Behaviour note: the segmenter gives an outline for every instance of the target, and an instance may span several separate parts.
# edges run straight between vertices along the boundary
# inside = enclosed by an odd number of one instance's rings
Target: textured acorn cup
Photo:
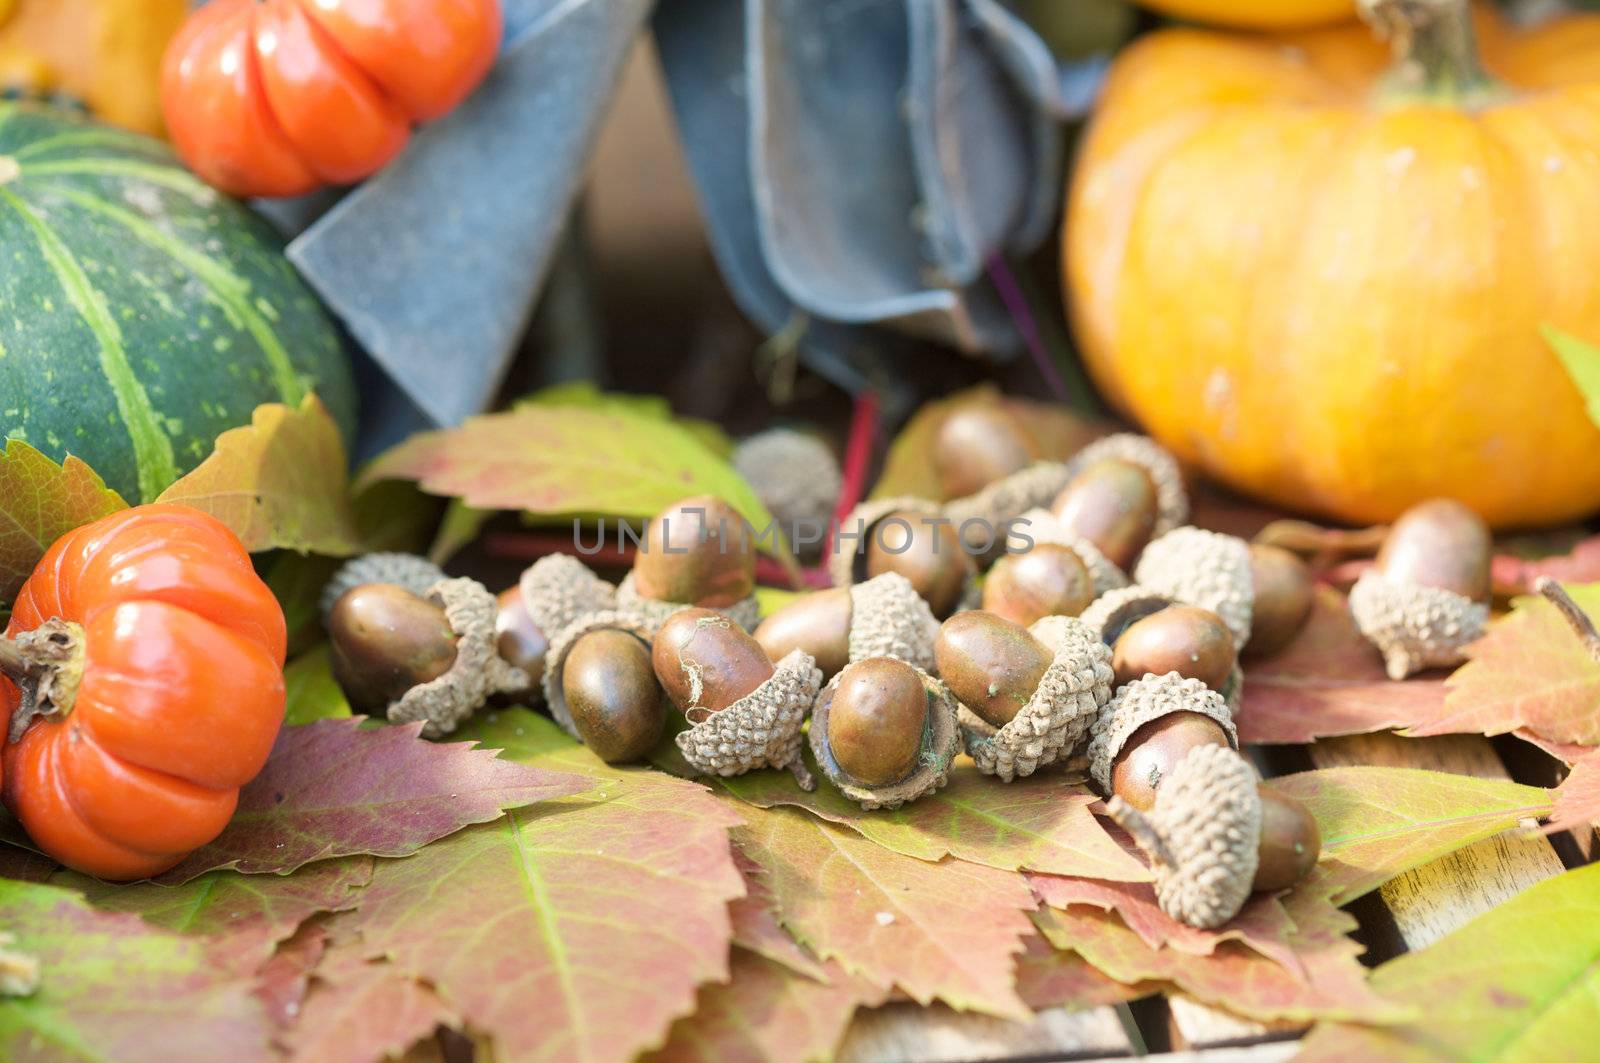
[[[334,675],[355,710],[368,714],[379,713],[414,687],[438,678],[448,672],[457,657],[457,638],[441,606],[395,584],[361,584],[346,591],[335,603],[329,617]]]
[[[1111,792],[1139,811],[1147,811],[1153,807],[1161,782],[1176,764],[1193,749],[1205,745],[1230,747],[1229,736],[1213,718],[1199,713],[1180,711],[1167,714],[1142,725],[1131,734],[1111,764]]]
[[[1028,703],[1053,658],[1053,654],[1024,627],[992,613],[968,610],[949,619],[942,625],[934,649],[939,675],[960,702],[993,727],[1004,727]]]
[[[643,598],[717,609],[732,607],[752,595],[755,584],[755,551],[751,536],[739,514],[719,498],[707,495],[684,499],[658,514],[650,523],[632,569],[633,589]]]
[[[1214,690],[1227,690],[1238,660],[1232,635],[1219,617],[1207,610],[1191,606],[1173,605],[1129,624],[1116,639],[1113,649],[1113,667],[1116,685],[1120,687],[1148,674],[1160,675],[1174,672],[1185,678],[1197,679]]]
[[[698,723],[744,698],[773,676],[774,665],[759,642],[725,615],[712,610],[695,608],[681,610],[663,624],[653,640],[652,661],[657,678],[671,701],[691,723]]]
[[[1258,852],[1258,865],[1252,888],[1257,891],[1271,891],[1290,888],[1308,875],[1317,862],[1321,849],[1320,829],[1309,809],[1297,799],[1262,785],[1259,790],[1262,813]]]
[[[1047,544],[1063,546],[1075,552],[1090,573],[1095,598],[1114,590],[1127,586],[1129,581],[1125,572],[1106,558],[1095,545],[1066,529],[1049,510],[1041,507],[1034,507],[1023,512],[1011,533],[1013,540],[1024,534],[1035,546]]]
[[[1492,537],[1485,522],[1465,506],[1451,500],[1439,499],[1422,502],[1406,511],[1393,525],[1374,561],[1374,570],[1392,580],[1449,591],[1475,602],[1489,602],[1491,595],[1490,563],[1492,556]]]
[[[1185,525],[1163,535],[1146,547],[1135,569],[1135,582],[1180,602],[1208,609],[1220,617],[1234,636],[1236,648],[1242,651],[1249,642],[1252,625],[1254,593],[1251,572],[1249,544],[1238,537]]]
[[[546,634],[534,621],[523,601],[520,587],[511,587],[497,595],[497,611],[495,624],[496,648],[501,658],[528,674],[533,685],[542,682],[550,642]]]
[[[561,684],[568,712],[583,743],[606,763],[616,764],[642,759],[659,742],[665,726],[664,695],[653,671],[650,648],[634,634],[618,629],[600,629],[577,638],[566,655],[562,667]]]
[[[1253,606],[1248,653],[1254,657],[1265,657],[1279,652],[1295,639],[1305,625],[1315,603],[1315,588],[1308,566],[1295,554],[1276,546],[1254,543],[1250,547],[1250,574],[1253,593]]]
[[[850,633],[853,614],[851,588],[841,587],[805,594],[772,613],[752,633],[770,661],[777,662],[795,649],[802,649],[812,656],[825,679],[830,679],[844,669],[850,659]]]
[[[1051,512],[1068,532],[1090,541],[1114,564],[1126,571],[1153,537],[1160,517],[1160,501],[1151,474],[1141,465],[1125,458],[1107,457],[1084,467],[1052,503]]]
[[[957,498],[973,494],[992,483],[1021,470],[1040,456],[1038,444],[1001,405],[974,402],[950,412],[940,423],[933,442],[932,459],[944,498]]]
[[[904,576],[937,616],[947,616],[958,607],[972,572],[972,564],[954,527],[948,523],[929,523],[919,513],[896,511],[875,524],[871,530],[866,553],[866,574],[869,578],[892,572]]]
[[[1093,601],[1095,594],[1093,581],[1087,567],[1077,552],[1066,546],[1050,543],[1040,543],[1024,553],[1006,555],[996,562],[984,582],[982,609],[1024,626],[1050,615],[1077,616]]]
[[[812,434],[787,428],[773,428],[743,440],[734,452],[733,464],[787,534],[795,539],[795,551],[814,556],[821,550],[821,533],[831,519],[841,487],[842,476],[837,459],[828,445]],[[801,540],[799,530],[803,527],[817,531],[816,541]]]
[[[1170,735],[1165,728],[1150,726],[1173,717],[1199,716],[1213,723],[1222,732],[1226,745],[1237,749],[1237,737],[1231,710],[1224,695],[1197,680],[1170,673],[1147,675],[1118,688],[1092,723],[1087,751],[1091,778],[1103,795],[1117,793],[1113,771],[1126,750],[1132,750],[1134,741],[1162,731],[1162,741],[1144,756],[1131,756],[1123,774],[1130,787],[1124,799],[1137,804],[1141,793],[1157,790],[1171,766],[1193,748],[1209,743],[1210,732],[1201,725],[1168,724]],[[1157,754],[1171,752],[1170,758]]]
[[[853,663],[836,676],[816,699],[810,731],[810,744],[820,769],[843,794],[867,810],[898,807],[943,787],[958,747],[957,706],[947,687],[919,669],[893,658],[867,658]]]

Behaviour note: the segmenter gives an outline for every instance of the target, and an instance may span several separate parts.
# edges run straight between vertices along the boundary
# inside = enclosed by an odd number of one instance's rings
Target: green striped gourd
[[[349,437],[354,421],[354,389],[347,360],[334,324],[282,254],[282,241],[262,219],[188,174],[162,143],[36,105],[0,103],[0,436],[23,439],[58,461],[70,453],[85,461],[129,501],[148,501],[208,455],[219,432],[249,422],[254,407],[269,401],[295,405],[315,390]]]

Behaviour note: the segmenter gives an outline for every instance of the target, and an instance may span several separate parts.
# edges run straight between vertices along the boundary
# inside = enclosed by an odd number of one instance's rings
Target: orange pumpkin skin
[[[1207,24],[1245,29],[1295,29],[1319,26],[1354,19],[1356,15],[1355,0],[1137,0],[1142,6],[1172,16]]]
[[[1511,88],[1507,98],[1475,110],[1377,98],[1389,53],[1361,27],[1258,39],[1178,29],[1152,35],[1125,53],[1110,78],[1070,189],[1064,245],[1067,293],[1085,361],[1104,394],[1182,458],[1238,489],[1288,507],[1354,523],[1388,521],[1426,497],[1457,498],[1496,526],[1548,525],[1580,518],[1600,506],[1600,436],[1577,388],[1540,335],[1545,324],[1600,342],[1600,59],[1600,17],[1573,17],[1521,34],[1480,11],[1477,25],[1488,70]]]
[[[7,635],[35,628],[51,617],[76,622],[83,627],[83,676],[76,698],[63,717],[37,717],[4,752],[4,801],[37,845],[66,866],[107,879],[126,880],[159,874],[217,836],[232,815],[240,789],[264,765],[284,716],[286,629],[281,609],[234,534],[211,516],[181,506],[154,504],[123,511],[69,533],[52,546],[18,595]],[[21,700],[17,687],[0,678],[0,719],[9,719]]]
[[[167,50],[161,73],[162,105],[171,139],[183,162],[213,186],[240,197],[301,195],[326,184],[350,184],[375,174],[406,146],[413,124],[438,119],[458,105],[486,76],[496,57],[504,28],[500,0],[214,0],[192,15]]]

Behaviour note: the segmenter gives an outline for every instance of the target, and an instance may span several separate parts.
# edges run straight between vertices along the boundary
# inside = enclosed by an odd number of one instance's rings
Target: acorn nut
[[[1092,543],[1114,564],[1125,570],[1129,569],[1154,536],[1161,513],[1156,486],[1151,475],[1143,465],[1123,458],[1106,457],[1083,467],[1051,504],[1051,512],[1067,531]]]
[[[1174,601],[1207,609],[1219,616],[1233,634],[1236,649],[1241,650],[1248,644],[1252,628],[1254,595],[1249,544],[1237,537],[1185,525],[1163,535],[1146,547],[1134,571],[1135,583],[1170,597]]]
[[[1306,624],[1315,603],[1315,586],[1308,567],[1300,557],[1280,547],[1253,542],[1249,547],[1249,564],[1253,598],[1251,629],[1247,648],[1252,657],[1267,657],[1279,652],[1292,642]]]
[[[1010,723],[1031,697],[1054,656],[1021,625],[989,612],[970,611],[958,614],[943,624],[934,648],[939,674],[957,699],[994,728]]]
[[[738,513],[718,497],[705,495],[683,499],[656,515],[648,524],[631,570],[617,590],[617,604],[624,609],[643,613],[659,624],[680,609],[690,607],[710,608],[725,612],[748,630],[759,619],[759,607],[754,597],[756,551],[752,533]]]
[[[1196,679],[1170,672],[1146,675],[1120,687],[1094,719],[1087,751],[1091,778],[1102,794],[1120,793],[1128,802],[1143,810],[1174,764],[1197,746],[1219,744],[1215,739],[1220,733],[1223,745],[1237,749],[1237,738],[1231,711],[1222,694]],[[1117,787],[1115,780],[1119,774],[1128,785],[1125,791]],[[1148,741],[1156,743],[1146,751],[1141,744]]]
[[[497,611],[495,627],[497,652],[504,660],[528,674],[532,684],[536,686],[542,681],[549,644],[548,636],[533,620],[522,600],[520,588],[513,586],[497,595]]]
[[[1084,565],[1091,579],[1093,595],[1097,598],[1111,591],[1127,586],[1129,581],[1125,572],[1113,563],[1091,542],[1071,532],[1046,508],[1036,507],[1023,512],[1009,533],[1010,539],[1034,549],[1047,544],[1066,547],[1074,552]]]
[[[952,523],[933,502],[909,497],[873,500],[859,504],[841,523],[839,543],[826,563],[834,587],[845,587],[893,573],[905,577],[918,595],[926,601],[935,616],[944,617],[965,604],[976,604],[976,567]],[[855,550],[841,548],[846,541],[855,543]]]
[[[1095,597],[1093,581],[1085,564],[1077,552],[1065,546],[1052,543],[1040,543],[1024,553],[1006,555],[993,565],[984,583],[982,609],[1025,626],[1049,615],[1078,616]]]
[[[824,688],[814,707],[809,739],[820,769],[844,794],[867,809],[898,807],[942,787],[957,749],[956,704],[946,687],[920,670],[895,658],[868,658],[851,663]]]
[[[395,584],[375,583],[351,587],[336,601],[330,615],[332,671],[354,709],[368,715],[382,710],[413,687],[445,675],[457,657],[457,638],[441,606]]]
[[[535,691],[541,686],[551,640],[579,618],[615,607],[615,589],[575,558],[561,553],[541,558],[523,572],[516,586],[499,594],[495,631],[500,657],[531,675]]]
[[[675,613],[656,633],[651,654],[654,671],[669,699],[694,724],[746,697],[774,674],[774,666],[760,644],[727,616],[710,609],[690,608]]]
[[[1237,661],[1232,635],[1215,613],[1193,606],[1173,605],[1131,623],[1118,637],[1113,647],[1113,666],[1116,686],[1120,687],[1148,674],[1159,675],[1174,672],[1185,678],[1197,679],[1214,690],[1224,691],[1232,680]]]
[[[1068,483],[1072,482],[1088,470],[1110,459],[1131,463],[1143,469],[1156,492],[1157,514],[1151,537],[1159,537],[1185,524],[1189,518],[1190,506],[1180,467],[1172,455],[1148,436],[1129,433],[1121,433],[1104,437],[1084,447],[1067,462]]]
[[[804,594],[767,617],[753,634],[774,663],[798,648],[813,656],[826,681],[851,662],[874,657],[894,657],[925,671],[934,668],[933,644],[939,626],[927,605],[903,576],[890,572],[859,584]]]
[[[1195,748],[1205,745],[1231,747],[1230,736],[1215,719],[1197,712],[1176,711],[1146,722],[1133,731],[1112,761],[1110,790],[1137,810],[1146,811],[1153,807],[1160,784],[1175,764]]]
[[[1254,891],[1273,891],[1290,888],[1306,877],[1316,865],[1321,851],[1320,829],[1309,809],[1299,800],[1270,787],[1259,786],[1262,814],[1258,851],[1258,865],[1252,887]]]
[[[325,628],[329,625],[334,604],[351,588],[364,584],[392,584],[403,588],[418,596],[424,596],[433,585],[446,577],[442,569],[432,561],[417,555],[399,552],[373,552],[353,558],[343,563],[325,585],[319,599],[319,611]]]
[[[1359,629],[1383,653],[1389,677],[1398,681],[1426,668],[1452,666],[1464,660],[1464,647],[1481,636],[1487,622],[1492,544],[1489,528],[1478,516],[1459,503],[1441,499],[1422,503],[1407,511],[1392,527],[1372,567],[1360,577],[1350,592],[1350,609]]]
[[[853,614],[850,587],[838,587],[805,594],[775,611],[759,624],[753,634],[771,661],[778,661],[795,649],[802,649],[811,654],[825,679],[831,679],[849,663],[849,637]]]
[[[1036,441],[1001,404],[974,402],[950,411],[939,424],[932,446],[932,461],[944,498],[956,498],[974,494],[990,484],[1023,469],[1041,455]]]
[[[663,691],[653,672],[650,647],[633,633],[615,628],[605,628],[586,633],[575,641],[563,660],[561,684],[568,712],[582,742],[606,763],[615,764],[640,760],[654,748],[663,733],[665,722]]]

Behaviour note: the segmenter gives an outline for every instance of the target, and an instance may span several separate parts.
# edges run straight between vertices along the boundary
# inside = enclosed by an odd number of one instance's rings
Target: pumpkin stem
[[[1470,0],[1359,0],[1362,16],[1379,35],[1390,42],[1396,60],[1386,79],[1385,95],[1397,101],[1430,101],[1449,104],[1483,105],[1504,95],[1503,86],[1484,69],[1478,48]]]
[[[1548,577],[1540,577],[1535,584],[1535,590],[1554,605],[1582,643],[1585,649],[1596,662],[1600,664],[1600,632],[1591,618],[1570,596],[1558,582]]]
[[[12,716],[7,741],[16,742],[36,717],[61,718],[69,713],[76,698],[83,671],[83,628],[72,622],[52,618],[34,630],[22,632],[11,639],[0,638],[0,672],[20,689],[22,696],[21,704]]]

